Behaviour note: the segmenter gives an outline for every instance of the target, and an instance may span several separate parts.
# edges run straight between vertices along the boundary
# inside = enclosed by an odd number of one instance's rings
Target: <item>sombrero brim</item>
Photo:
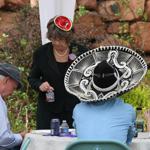
[[[104,46],[97,48],[84,53],[77,58],[76,59],[67,70],[64,81],[65,87],[68,92],[76,96],[82,101],[90,102],[91,101],[96,101],[107,100],[114,97],[118,96],[130,90],[139,84],[142,79],[146,73],[147,71],[147,65],[144,60],[139,54],[132,50],[126,47],[118,46]],[[98,89],[93,88],[92,83],[92,67],[99,62],[110,59],[114,59],[111,57],[116,57],[114,61],[116,61],[114,63],[117,70],[123,74],[120,78],[117,86],[109,91],[109,90],[105,91]],[[88,67],[88,72],[87,70]]]

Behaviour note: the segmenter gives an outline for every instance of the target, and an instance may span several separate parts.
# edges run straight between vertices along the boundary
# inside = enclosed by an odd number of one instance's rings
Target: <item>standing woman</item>
[[[34,52],[32,65],[28,80],[32,88],[36,90],[39,94],[37,108],[37,115],[36,117],[37,129],[50,129],[50,120],[53,118],[59,118],[61,122],[62,120],[66,120],[70,128],[72,127],[72,111],[75,106],[79,101],[76,97],[70,94],[65,90],[64,83],[64,78],[66,71],[75,57],[75,55],[71,52],[76,51],[79,55],[87,50],[86,48],[80,45],[71,42],[72,34],[73,32],[72,27],[72,23],[67,17],[63,16],[58,16],[53,18],[48,22],[47,27],[48,30],[47,34],[47,38],[52,42],[46,43],[48,44],[43,45]],[[51,91],[54,91],[55,101],[53,102],[46,102],[46,92]]]

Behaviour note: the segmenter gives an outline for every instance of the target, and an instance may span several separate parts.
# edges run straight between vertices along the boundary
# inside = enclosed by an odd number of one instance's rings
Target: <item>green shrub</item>
[[[129,103],[133,105],[135,109],[139,107],[143,108],[143,112],[144,111],[148,109],[150,109],[150,79],[149,81],[150,77],[150,70],[149,70],[146,75],[143,81],[135,88],[125,94],[121,96],[125,101],[125,102]]]
[[[20,91],[15,91],[8,99],[7,103],[9,110],[8,112],[10,120],[12,125],[12,129],[16,132],[22,131],[23,130],[27,130],[34,129],[35,127],[35,115],[36,107],[36,103],[32,101],[30,101],[29,96],[28,97],[27,93]]]
[[[10,121],[11,121],[12,129],[17,132],[21,131],[25,129],[34,129],[35,127],[35,117],[36,105],[37,93],[34,92],[29,85],[27,78],[28,76],[31,65],[32,59],[32,55],[35,49],[41,45],[40,28],[39,13],[38,8],[30,8],[30,6],[27,6],[17,12],[19,15],[16,19],[16,24],[14,28],[3,34],[0,38],[0,58],[1,62],[6,62],[11,63],[17,66],[20,70],[22,74],[23,89],[20,91],[14,92],[12,96],[10,96],[6,102],[7,102]]]
[[[76,22],[79,18],[79,17],[83,16],[89,12],[85,7],[85,6],[80,5],[78,9],[75,13],[75,20]]]

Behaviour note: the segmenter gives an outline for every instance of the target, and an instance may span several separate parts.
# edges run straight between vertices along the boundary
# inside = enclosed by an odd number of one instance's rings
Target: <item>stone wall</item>
[[[76,34],[76,38],[80,36],[81,39],[89,42],[91,39],[91,43],[88,45],[92,48],[96,47],[103,44],[108,44],[108,43],[112,44],[116,43],[116,41],[121,44],[125,44],[129,46],[133,46],[141,51],[143,51],[148,55],[150,55],[150,0],[77,0],[76,12],[79,11],[79,6],[84,6],[88,12],[84,15],[80,17],[79,18],[75,23],[74,27],[77,32]],[[117,37],[117,41],[116,38],[114,41],[114,37]]]
[[[9,10],[13,10],[23,7],[25,5],[30,3],[30,0],[0,0],[0,8],[5,8]]]
[[[147,61],[150,65],[150,0],[77,0],[76,13],[79,16],[75,19],[74,28],[75,32],[74,39],[79,41],[81,43],[87,45],[90,49],[98,47],[102,45],[124,45],[129,47],[133,47],[133,48],[146,56]],[[0,8],[7,8],[12,10],[18,8],[22,7],[27,4],[31,3],[32,0],[0,0]],[[86,11],[82,12],[79,11],[79,6],[85,6]],[[38,1],[34,0],[32,1]]]

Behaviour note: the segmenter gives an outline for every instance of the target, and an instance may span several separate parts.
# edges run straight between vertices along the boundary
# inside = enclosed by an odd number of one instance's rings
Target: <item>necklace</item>
[[[68,54],[68,49],[62,54],[61,54],[56,50],[54,50],[54,52],[57,56],[61,57],[66,56],[67,52]]]

